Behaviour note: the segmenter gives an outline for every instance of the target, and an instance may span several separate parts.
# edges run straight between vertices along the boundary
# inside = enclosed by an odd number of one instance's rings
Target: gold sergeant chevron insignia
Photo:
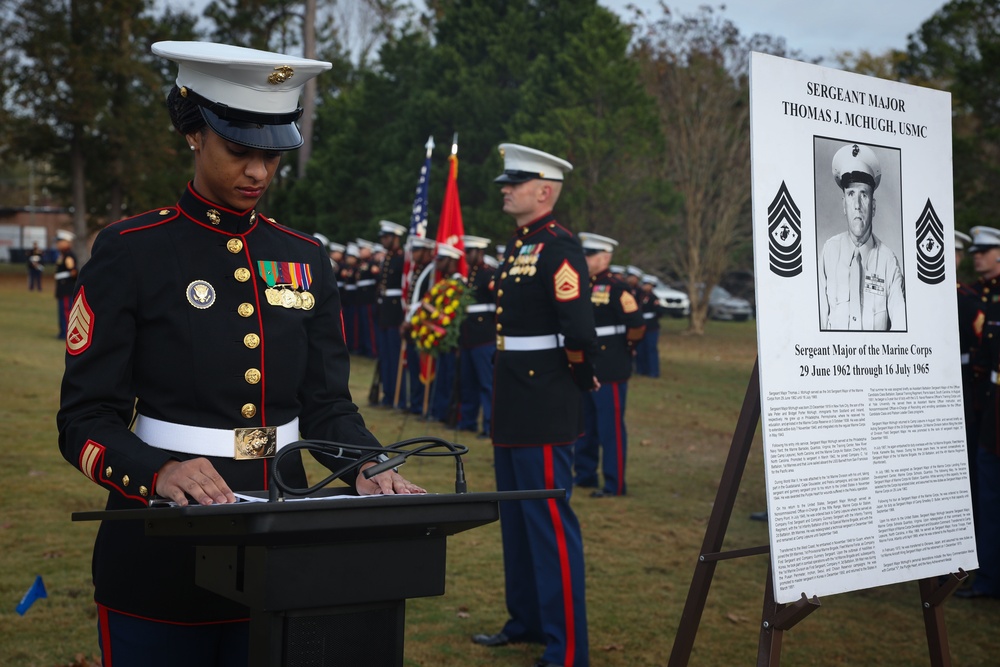
[[[79,468],[91,481],[98,482],[98,469],[102,461],[105,448],[89,439],[81,451],[79,462]]]
[[[569,264],[568,260],[564,260],[562,264],[554,275],[554,279],[555,297],[557,301],[564,302],[575,300],[580,297],[580,277],[577,271]]]
[[[66,338],[67,352],[72,355],[78,355],[87,349],[91,342],[94,320],[94,315],[86,299],[84,289],[81,288],[75,300],[67,321],[67,334]]]
[[[621,304],[624,312],[628,314],[638,311],[638,305],[633,295],[629,292],[623,292],[620,299]]]

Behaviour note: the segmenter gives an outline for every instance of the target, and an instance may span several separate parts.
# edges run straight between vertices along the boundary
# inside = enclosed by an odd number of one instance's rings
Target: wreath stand
[[[668,667],[686,667],[709,592],[716,565],[719,561],[770,553],[770,544],[722,552],[722,546],[761,411],[758,361],[756,359],[750,379],[701,550],[668,663]],[[821,606],[818,597],[807,598],[804,592],[800,599],[791,604],[778,604],[774,600],[772,570],[769,562],[764,591],[764,599],[758,646],[757,667],[779,667],[783,634]],[[950,652],[942,604],[969,575],[960,569],[941,583],[934,577],[918,580],[921,603],[931,667],[951,667]]]

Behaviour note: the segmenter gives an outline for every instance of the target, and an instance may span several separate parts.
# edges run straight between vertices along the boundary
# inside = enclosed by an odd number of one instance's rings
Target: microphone
[[[300,440],[281,448],[270,462],[271,483],[268,492],[269,502],[284,501],[283,493],[306,496],[318,491],[349,470],[369,461],[379,462],[363,471],[365,479],[370,479],[376,475],[401,465],[409,456],[453,456],[456,461],[455,493],[467,493],[467,485],[461,455],[468,453],[468,448],[436,437],[424,436],[395,443],[386,447],[363,445],[346,446],[338,442],[315,440]],[[334,471],[328,477],[305,489],[289,487],[282,478],[278,464],[282,457],[304,449],[337,459],[344,459],[347,463]],[[448,451],[426,451],[442,447]],[[418,445],[411,449],[405,448],[413,445]],[[390,458],[389,453],[395,454]]]
[[[268,502],[284,501],[284,493],[306,496],[324,487],[350,469],[376,457],[384,448],[364,445],[347,447],[338,442],[314,440],[300,440],[279,449],[270,462],[270,477],[272,482],[268,490]],[[335,470],[327,477],[311,487],[304,489],[290,487],[283,481],[278,463],[284,456],[304,449],[311,450],[332,458],[345,460],[349,462]]]
[[[396,456],[389,457],[383,452],[377,458],[380,462],[365,469],[362,473],[366,479],[370,479],[376,475],[398,467],[404,463],[411,456],[451,456],[455,458],[456,466],[455,492],[461,494],[467,492],[467,484],[464,471],[464,465],[461,456],[468,452],[468,448],[436,437],[426,436],[395,443],[385,448],[386,451],[394,453]],[[448,452],[432,452],[426,451],[438,447],[446,448]],[[420,445],[411,449],[402,449],[411,445]]]

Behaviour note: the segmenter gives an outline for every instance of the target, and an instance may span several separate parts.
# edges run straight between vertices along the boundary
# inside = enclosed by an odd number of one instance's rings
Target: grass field
[[[572,500],[582,525],[586,553],[591,662],[594,667],[666,666],[756,352],[755,323],[709,323],[705,337],[682,336],[684,321],[667,321],[661,339],[662,379],[635,378],[629,385],[629,497],[597,500],[580,493]],[[70,522],[71,512],[103,507],[104,493],[63,460],[56,445],[55,419],[64,345],[55,339],[56,321],[51,276],[46,276],[45,293],[27,293],[22,267],[0,266],[0,306],[3,344],[0,348],[0,442],[6,453],[0,471],[0,667],[84,665],[98,656],[95,615],[89,578],[90,556],[96,525]],[[449,539],[446,595],[407,603],[406,666],[529,666],[538,656],[538,647],[516,646],[487,650],[469,642],[471,633],[497,631],[505,620],[499,527],[493,523]],[[929,664],[915,582],[824,598],[821,609],[784,635],[783,665],[868,665],[908,667]],[[754,665],[767,557],[758,556],[719,563],[690,662],[691,666]],[[949,600],[945,609],[954,666],[1000,666],[1000,602]],[[488,442],[390,411],[362,408],[370,427],[384,443],[423,434],[444,436],[470,446],[465,467],[471,491],[493,491],[492,452]],[[746,520],[749,513],[765,507],[762,457],[758,436],[743,479],[725,548],[753,547],[767,542],[766,524]],[[434,492],[451,490],[454,466],[440,459],[412,460],[401,471]],[[43,576],[49,594],[20,618],[13,609],[38,574]],[[365,400],[373,362],[358,358],[351,378],[355,398]]]

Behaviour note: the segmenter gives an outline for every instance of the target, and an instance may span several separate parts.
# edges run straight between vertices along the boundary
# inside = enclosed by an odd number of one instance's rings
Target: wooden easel
[[[721,552],[726,532],[761,412],[758,362],[755,361],[705,536],[668,664],[669,667],[685,667],[688,663],[715,569],[719,561],[769,553],[770,545]],[[821,606],[818,597],[807,598],[805,594],[793,604],[777,604],[774,599],[771,567],[769,563],[766,579],[758,650],[757,667],[779,667],[782,634]],[[968,575],[960,569],[941,584],[935,579],[921,579],[919,586],[931,667],[952,667],[942,604]]]

